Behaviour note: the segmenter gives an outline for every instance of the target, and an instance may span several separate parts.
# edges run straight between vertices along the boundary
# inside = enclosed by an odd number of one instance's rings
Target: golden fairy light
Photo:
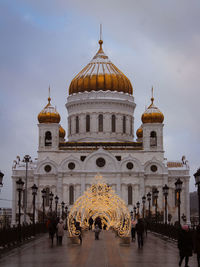
[[[95,222],[96,217],[100,217],[103,226],[106,225],[106,229],[112,228],[117,232],[119,236],[129,236],[130,232],[130,220],[131,220],[129,211],[125,203],[104,180],[100,174],[95,177],[94,183],[85,191],[83,195],[78,198],[71,209],[68,218],[68,228],[70,236],[76,236],[78,233],[75,226],[75,223],[80,223],[81,228],[84,230],[88,229],[89,225],[89,219],[91,216]]]

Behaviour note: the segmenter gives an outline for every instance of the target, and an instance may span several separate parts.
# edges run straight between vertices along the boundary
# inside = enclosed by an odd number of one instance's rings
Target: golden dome
[[[164,116],[162,112],[155,106],[153,102],[154,100],[153,96],[151,99],[152,103],[151,104],[142,115],[141,119],[143,123],[162,123],[164,120]]]
[[[38,115],[38,119],[39,123],[59,123],[60,121],[60,116],[58,112],[57,113],[56,108],[53,107],[50,102],[51,100],[50,96],[48,99],[48,103],[45,107]]]
[[[61,126],[60,125],[59,132],[59,137],[63,138],[64,140],[64,138],[66,134],[66,133],[63,127]]]
[[[141,126],[137,129],[136,134],[138,138],[142,138],[143,136],[143,130]]]
[[[103,41],[99,40],[100,47],[98,51],[88,65],[79,72],[71,82],[69,89],[69,94],[71,94],[88,91],[89,92],[93,90],[96,91],[102,90],[105,91],[109,90],[110,91],[116,91],[131,94],[133,93],[133,89],[131,83],[127,77],[111,62],[105,54],[102,48]]]

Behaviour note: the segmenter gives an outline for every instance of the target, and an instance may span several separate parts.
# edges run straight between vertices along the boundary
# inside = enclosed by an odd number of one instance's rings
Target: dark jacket
[[[198,254],[200,254],[200,226],[198,226],[196,231],[194,235],[194,252]]]
[[[137,224],[136,225],[136,229],[135,229],[138,235],[139,233],[140,235],[144,233],[144,222],[143,224],[142,220],[139,220]]]
[[[188,231],[181,229],[179,233],[178,242],[178,246],[180,253],[181,256],[192,256],[193,244],[192,235],[190,231]]]

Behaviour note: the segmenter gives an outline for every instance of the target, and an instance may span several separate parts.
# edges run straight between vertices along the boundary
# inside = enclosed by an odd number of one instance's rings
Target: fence
[[[27,225],[23,225],[20,227],[12,227],[1,229],[0,230],[0,247],[2,248],[11,247],[21,243],[29,239],[37,234],[46,232],[47,230],[45,224],[41,223],[36,223],[34,226],[33,224]]]

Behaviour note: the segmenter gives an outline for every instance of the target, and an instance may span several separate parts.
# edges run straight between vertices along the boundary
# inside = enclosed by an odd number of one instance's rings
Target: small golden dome
[[[154,100],[153,96],[151,99],[152,103],[151,104],[142,115],[141,119],[143,123],[162,123],[164,120],[164,116],[162,112],[155,106],[153,102]]]
[[[133,93],[133,89],[131,83],[127,77],[111,62],[105,54],[102,48],[103,41],[99,40],[100,47],[98,51],[89,64],[79,72],[71,82],[69,89],[69,94],[72,94],[81,92],[99,91],[99,90],[108,91],[106,90],[112,91],[116,91],[131,94]]]
[[[66,134],[66,133],[63,127],[61,126],[60,125],[59,132],[59,137],[64,139]]]
[[[38,119],[39,123],[59,123],[60,121],[60,116],[58,112],[57,113],[56,108],[53,107],[50,102],[51,100],[50,96],[48,99],[48,103],[45,107],[38,115]]]
[[[137,129],[136,134],[138,138],[142,138],[143,136],[143,130],[141,126]]]

